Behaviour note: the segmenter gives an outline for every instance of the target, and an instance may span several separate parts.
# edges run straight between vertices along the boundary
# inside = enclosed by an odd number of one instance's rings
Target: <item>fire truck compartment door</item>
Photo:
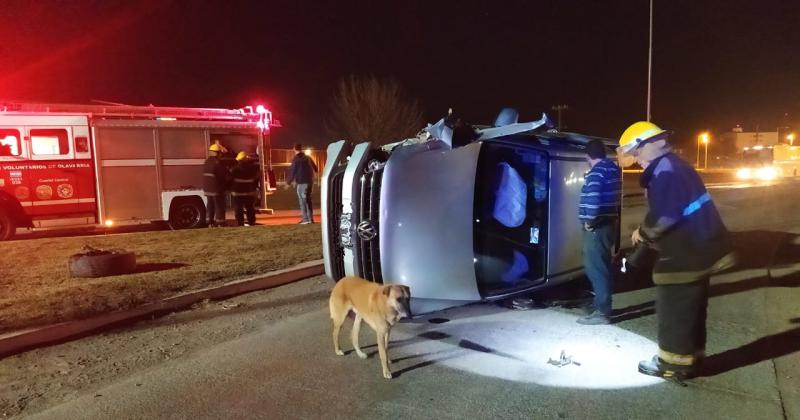
[[[109,220],[118,221],[157,220],[161,219],[161,212],[159,176],[156,165],[155,142],[155,129],[143,127],[95,127],[96,161],[98,165],[99,185],[101,201],[100,206],[103,221]]]
[[[72,126],[27,126],[25,131],[31,159],[28,174],[29,187],[32,204],[29,214],[33,216],[49,216],[91,212],[94,208],[94,190],[92,186],[92,168],[89,160],[85,159],[79,160],[75,159],[75,147]]]

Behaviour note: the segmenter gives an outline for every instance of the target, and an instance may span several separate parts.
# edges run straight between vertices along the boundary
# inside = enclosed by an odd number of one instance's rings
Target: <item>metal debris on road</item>
[[[565,350],[562,350],[558,359],[549,358],[548,363],[558,367],[562,367],[567,365],[572,364],[579,366],[581,365],[578,361],[573,360],[573,356],[567,356]]]

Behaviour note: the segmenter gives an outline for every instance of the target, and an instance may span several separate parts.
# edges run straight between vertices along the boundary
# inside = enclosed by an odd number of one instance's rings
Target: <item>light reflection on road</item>
[[[476,305],[447,311],[447,316],[453,318],[450,322],[437,325],[420,320],[413,323],[401,323],[392,333],[392,343],[390,353],[395,360],[406,359],[422,364],[434,363],[475,374],[518,382],[536,383],[544,386],[592,389],[614,389],[649,386],[663,381],[638,373],[637,365],[640,360],[649,359],[656,352],[656,344],[648,339],[613,325],[597,326],[585,326],[575,323],[576,315],[550,310],[514,311],[498,309],[489,305]],[[560,367],[547,363],[551,359],[559,359],[562,350],[578,364],[570,364]]]

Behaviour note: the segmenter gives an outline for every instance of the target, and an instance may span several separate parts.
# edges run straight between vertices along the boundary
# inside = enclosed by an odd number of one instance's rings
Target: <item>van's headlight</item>
[[[769,181],[773,180],[777,178],[778,174],[777,168],[773,167],[765,167],[759,168],[756,172],[756,177],[761,180],[765,181]]]
[[[753,174],[752,175],[752,170],[749,168],[741,168],[737,170],[736,175],[737,178],[743,180],[748,180],[752,178]]]

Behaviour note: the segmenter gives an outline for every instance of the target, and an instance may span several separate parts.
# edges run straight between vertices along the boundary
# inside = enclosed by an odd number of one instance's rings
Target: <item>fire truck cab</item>
[[[229,151],[229,162],[238,151],[258,154],[263,170],[269,166],[264,151],[269,149],[269,128],[274,125],[270,112],[262,107],[236,110],[115,105],[111,106],[91,105],[0,103],[0,240],[11,239],[18,227],[42,229],[97,225],[105,226],[165,221],[175,229],[198,227],[205,225],[205,198],[202,193],[203,165],[209,145],[218,142]],[[266,188],[260,190],[260,207],[266,207]],[[261,184],[268,187],[266,177]]]

